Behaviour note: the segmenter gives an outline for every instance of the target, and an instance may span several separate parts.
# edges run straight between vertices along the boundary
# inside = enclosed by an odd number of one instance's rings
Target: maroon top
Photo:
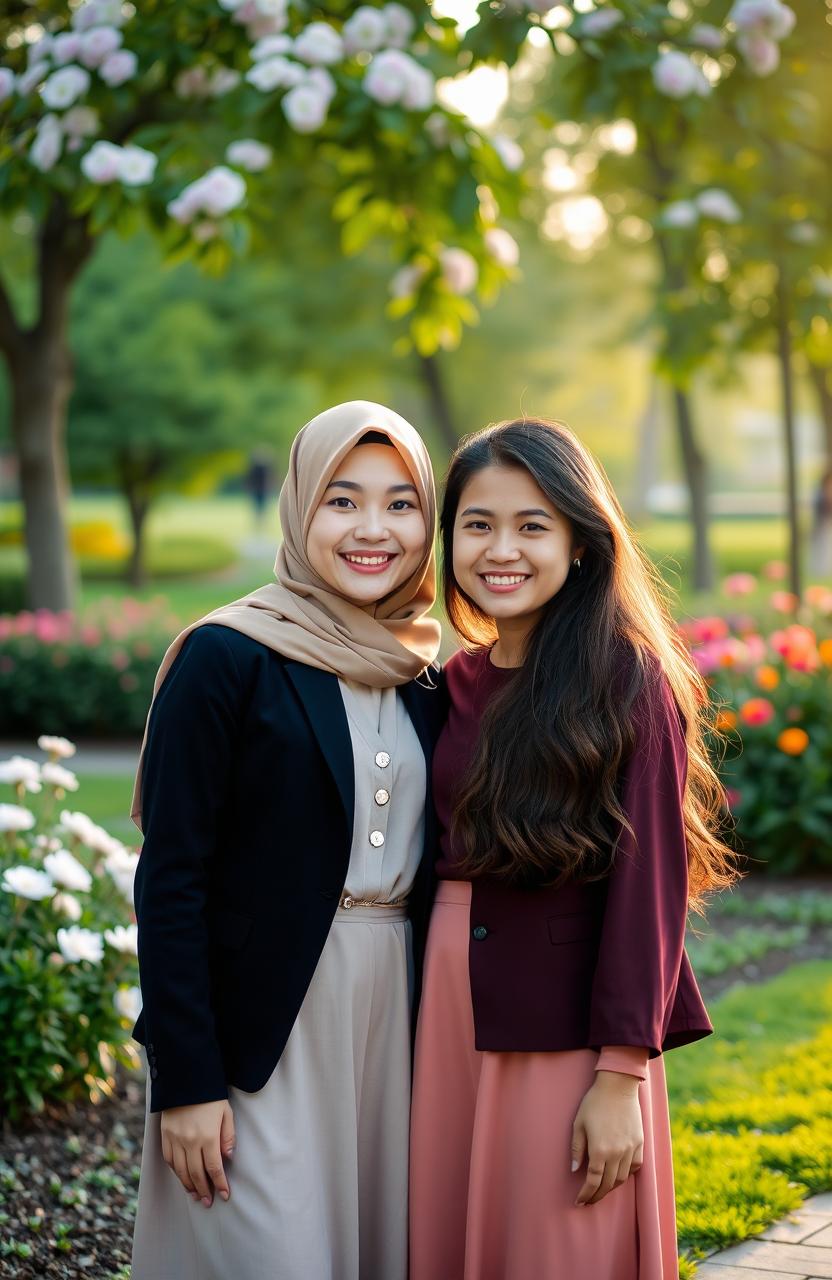
[[[656,669],[633,707],[637,743],[620,779],[620,799],[636,836],[622,829],[611,872],[604,880],[588,884],[568,883],[559,888],[515,889],[485,875],[473,878],[469,963],[477,1049],[492,1051],[554,1051],[610,1045],[647,1046],[652,1057],[667,1049],[702,1038],[713,1031],[684,948],[688,890],[688,864],[682,810],[687,754],[680,714],[667,681]],[[433,756],[433,789],[439,824],[440,857],[436,869],[441,878],[458,878],[449,830],[459,780],[472,758],[483,710],[513,672],[491,664],[489,649],[472,654],[457,652],[444,667],[449,697],[449,715]]]

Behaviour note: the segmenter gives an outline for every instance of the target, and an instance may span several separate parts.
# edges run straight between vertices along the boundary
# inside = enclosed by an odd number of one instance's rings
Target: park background
[[[269,580],[279,534],[275,497],[294,434],[312,414],[344,398],[388,402],[423,431],[440,477],[457,438],[489,422],[525,414],[565,419],[603,462],[644,545],[673,593],[675,615],[714,694],[713,750],[726,786],[726,829],[746,855],[747,879],[691,924],[690,950],[718,1035],[669,1057],[682,1278],[715,1251],[765,1232],[769,1249],[802,1248],[800,1275],[832,1275],[813,1239],[830,1220],[809,1214],[791,1229],[769,1225],[832,1186],[832,500],[832,227],[832,3],[828,0],[615,0],[296,5],[282,0],[200,0],[184,5],[52,0],[8,5],[0,19],[0,731],[0,1055],[0,1271],[12,1277],[127,1276],[143,1112],[143,1084],[130,1032],[138,998],[130,892],[138,842],[127,815],[137,749],[156,669],[169,639],[189,621]],[[252,491],[267,478],[265,506],[256,510]]]

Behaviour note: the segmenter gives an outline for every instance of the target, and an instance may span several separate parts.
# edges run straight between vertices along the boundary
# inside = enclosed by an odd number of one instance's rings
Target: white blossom
[[[661,212],[661,220],[666,226],[680,228],[687,228],[695,225],[699,219],[699,210],[694,202],[690,200],[680,200],[669,203]]]
[[[35,837],[34,843],[36,848],[42,851],[49,851],[61,848],[61,841],[56,837],[42,834]]]
[[[308,70],[305,74],[302,83],[313,88],[324,96],[328,103],[334,98],[337,91],[336,83],[329,71],[319,66]]]
[[[99,131],[100,123],[96,109],[85,106],[74,106],[62,118],[61,123],[66,134],[72,138],[82,138],[95,135]],[[38,745],[44,750],[49,752],[55,759],[68,758],[75,754],[76,746],[64,738],[45,736],[38,738]]]
[[[502,134],[497,134],[491,139],[492,145],[499,156],[505,169],[509,172],[515,172],[520,169],[524,161],[524,155],[521,147],[516,141]]]
[[[795,12],[779,0],[736,0],[728,16],[739,32],[760,34],[773,40],[781,40],[790,34],[794,27],[796,19]]]
[[[282,108],[289,124],[298,133],[312,133],[322,126],[326,119],[329,103],[328,96],[313,84],[307,82],[303,82],[287,92],[282,101]]]
[[[230,144],[226,151],[226,158],[229,163],[251,172],[261,172],[269,166],[273,158],[273,152],[270,147],[254,139],[240,139]]]
[[[142,1008],[142,1002],[140,988],[134,985],[128,988],[119,988],[114,995],[114,1006],[121,1017],[135,1023],[138,1018]]]
[[[57,116],[50,114],[41,119],[37,128],[36,135],[29,152],[29,158],[32,164],[42,172],[47,172],[52,169],[60,157],[63,144],[63,133],[60,122]],[[29,787],[28,790],[40,790],[39,784],[36,788]]]
[[[710,86],[699,67],[685,54],[675,50],[671,50],[660,55],[652,69],[653,78],[656,88],[662,93],[672,98],[681,99],[695,93],[703,96],[710,91]]]
[[[10,804],[0,803],[0,832],[17,832],[31,829],[35,824],[35,816],[31,811],[21,806]]]
[[[705,216],[717,221],[729,223],[735,223],[741,220],[742,212],[739,206],[730,194],[718,188],[711,188],[700,193],[696,198],[696,204],[700,212]]]
[[[469,252],[460,248],[453,247],[443,249],[440,255],[440,262],[443,280],[451,292],[457,294],[464,294],[469,292],[476,286],[478,278],[478,267],[476,261]]]
[[[385,5],[382,11],[384,16],[387,28],[387,39],[385,43],[391,48],[403,48],[410,40],[415,30],[416,22],[411,12],[400,3],[393,2]]]
[[[55,891],[55,887],[51,878],[47,873],[26,865],[20,865],[8,868],[4,871],[0,888],[12,894],[35,901],[51,897]]]
[[[225,166],[217,166],[208,172],[200,181],[201,207],[210,215],[216,217],[222,216],[240,205],[245,197],[246,189],[245,181],[237,173]]]
[[[86,0],[72,13],[71,26],[78,31],[85,31],[95,26],[112,26],[119,27],[126,21],[126,16],[122,9],[121,0]]]
[[[89,871],[66,849],[59,849],[46,855],[43,861],[45,868],[56,884],[62,887],[76,891],[88,892],[92,886],[92,877]]]
[[[124,954],[137,955],[137,939],[138,931],[136,923],[126,926],[120,925],[105,931],[105,939],[113,948]]]
[[[120,30],[111,26],[98,26],[92,28],[84,33],[81,38],[80,60],[85,67],[92,69],[100,67],[105,60],[121,46],[123,38]]]
[[[106,870],[126,900],[132,903],[133,899],[133,886],[139,855],[122,846],[112,851],[107,857],[104,864]]]
[[[110,54],[99,67],[99,74],[102,80],[111,87],[117,87],[132,79],[136,74],[138,66],[138,60],[136,54],[130,50],[120,49]]]
[[[157,157],[151,152],[136,145],[127,145],[122,149],[119,164],[119,178],[126,186],[139,186],[146,185],[153,180],[157,163]]]
[[[123,848],[121,842],[112,837],[106,830],[95,823],[84,813],[63,810],[60,814],[60,823],[62,830],[77,838],[93,851],[107,855],[116,850]]]
[[[311,23],[294,39],[293,52],[298,59],[311,65],[333,65],[344,57],[344,45],[340,35],[328,23],[316,21]]]
[[[701,48],[710,52],[716,52],[723,48],[725,41],[725,33],[715,25],[707,23],[696,23],[690,30],[690,40]]]
[[[210,79],[209,86],[210,95],[215,98],[219,98],[230,92],[240,84],[242,77],[240,73],[233,68],[219,67]]]
[[[276,55],[256,63],[246,74],[246,80],[262,92],[268,92],[279,87],[294,87],[300,84],[304,78],[304,68],[281,55]]]
[[[494,227],[487,229],[484,234],[484,244],[489,255],[501,266],[505,268],[515,267],[519,261],[519,247],[516,241],[509,232],[502,228]]]
[[[251,56],[254,61],[260,61],[266,58],[291,52],[293,45],[293,41],[291,37],[285,34],[279,34],[265,37],[257,41],[251,50]]]
[[[0,66],[0,102],[2,102],[12,95],[15,89],[15,78],[14,74],[9,68]]]
[[[50,70],[50,63],[46,61],[39,61],[27,69],[16,81],[16,90],[22,96],[26,96],[39,86],[46,77]]]
[[[382,105],[401,103],[410,109],[427,110],[434,101],[435,89],[433,76],[409,55],[397,49],[386,49],[374,56],[364,77],[363,87],[368,96]]]
[[[104,943],[103,938],[98,932],[75,925],[58,929],[56,934],[59,948],[64,959],[69,962],[77,962],[85,960],[95,964],[99,963],[103,957]]]
[[[406,264],[395,273],[390,282],[389,289],[391,296],[395,298],[408,297],[415,293],[425,274],[425,268],[419,264]]]
[[[411,59],[405,80],[404,89],[401,100],[403,105],[410,110],[421,111],[427,110],[434,104],[435,96],[435,81],[433,75],[425,68]]]
[[[41,35],[27,44],[27,66],[31,66],[35,63],[50,59],[53,55],[54,43],[54,38],[50,33],[42,31]]]
[[[779,45],[773,40],[758,32],[738,35],[736,43],[737,47],[750,71],[758,77],[768,76],[778,69],[780,61],[780,52]]]
[[[387,42],[389,34],[389,23],[382,10],[368,5],[360,5],[352,14],[345,24],[342,31],[344,46],[347,52],[354,53],[361,51],[374,52]]]
[[[580,20],[579,33],[583,36],[597,37],[606,34],[618,26],[623,21],[624,15],[617,9],[608,7],[598,9],[582,16]]]
[[[121,156],[121,148],[112,143],[102,140],[95,143],[81,160],[81,169],[85,176],[91,181],[97,184],[105,184],[118,180],[120,176]]]
[[[81,918],[82,912],[82,907],[78,900],[72,894],[63,892],[57,892],[51,901],[52,908],[59,914],[64,916],[71,921],[76,922]]]
[[[41,778],[43,782],[66,791],[74,791],[78,789],[78,779],[73,772],[54,762],[48,760],[41,768]]]
[[[58,34],[54,37],[52,43],[51,56],[54,62],[60,66],[73,62],[79,58],[82,46],[82,36],[76,31],[66,31]]]
[[[89,73],[81,67],[68,65],[54,72],[41,87],[41,96],[46,106],[52,109],[64,109],[69,107],[88,90],[90,83]]]
[[[5,783],[15,786],[22,785],[26,791],[37,792],[41,791],[41,765],[36,761],[22,756],[16,755],[7,760],[0,762],[0,783]]]

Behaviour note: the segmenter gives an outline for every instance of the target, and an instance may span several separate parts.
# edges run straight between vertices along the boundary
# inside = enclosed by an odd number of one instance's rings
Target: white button
[[[369,838],[372,845],[377,848],[383,845],[385,840],[384,834],[380,830],[373,830],[370,834]]]
[[[387,804],[390,798],[390,794],[385,788],[380,788],[375,793],[374,798],[377,805],[382,806]]]
[[[386,751],[380,751],[375,756],[375,764],[381,768],[385,768],[389,766],[391,757]]]

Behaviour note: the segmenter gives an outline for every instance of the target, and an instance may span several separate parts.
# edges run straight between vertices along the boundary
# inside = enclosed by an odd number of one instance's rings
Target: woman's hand
[[[161,1138],[163,1158],[195,1201],[200,1198],[206,1207],[212,1206],[214,1188],[225,1202],[230,1198],[230,1190],[223,1166],[223,1156],[229,1157],[232,1153],[235,1141],[233,1114],[227,1099],[167,1109],[161,1113]]]
[[[597,1203],[613,1189],[626,1181],[630,1174],[640,1169],[643,1161],[643,1126],[638,1094],[639,1078],[618,1072],[601,1070],[596,1072],[596,1080],[582,1100],[573,1125],[572,1152],[572,1170],[576,1172],[587,1155],[588,1159],[587,1175],[575,1202],[578,1206]]]

